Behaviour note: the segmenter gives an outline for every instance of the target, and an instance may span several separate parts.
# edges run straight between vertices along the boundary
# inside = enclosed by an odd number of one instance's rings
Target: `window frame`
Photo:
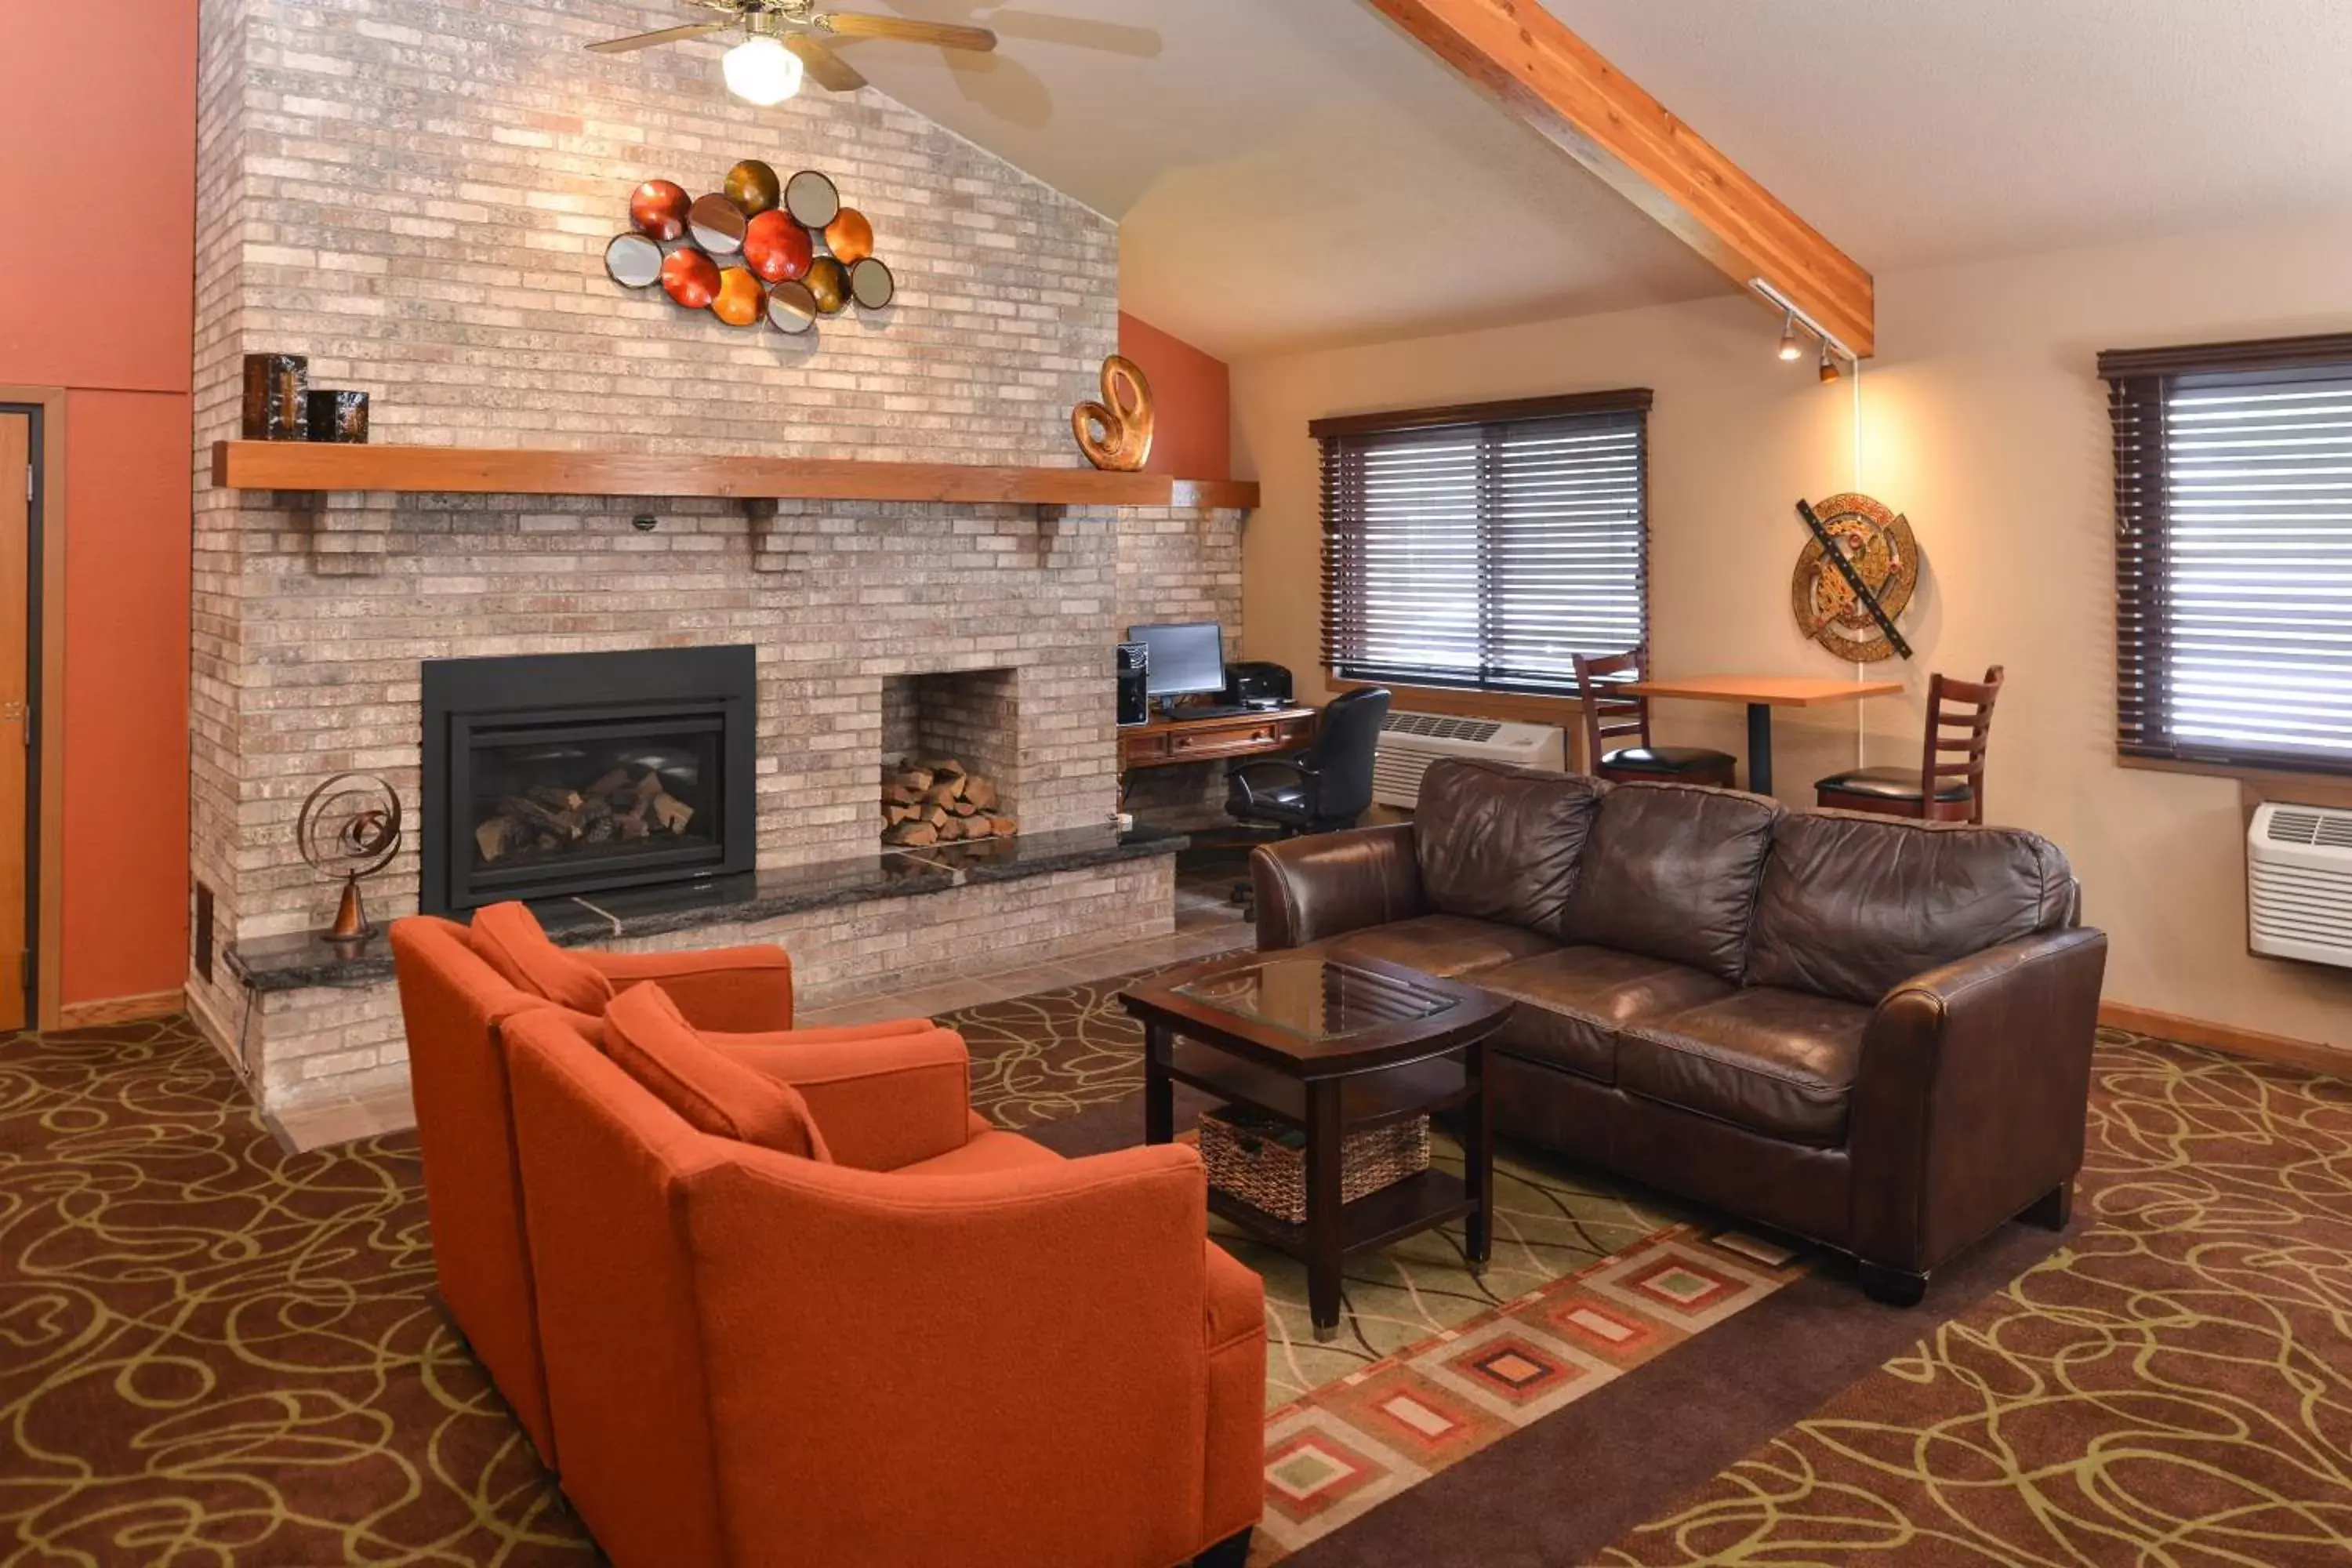
[[[1651,528],[1648,417],[1655,396],[1650,388],[1637,387],[1322,417],[1309,422],[1308,434],[1318,443],[1318,466],[1329,464],[1334,438],[1552,420],[1584,416],[1631,414],[1636,416],[1639,554],[1635,602],[1641,633],[1636,647],[1646,647],[1652,621]],[[1318,477],[1318,523],[1320,647],[1327,681],[1333,689],[1375,685],[1460,697],[1481,696],[1515,706],[1577,700],[1572,675],[1556,682],[1449,678],[1443,672],[1354,673],[1333,655],[1333,598],[1339,581],[1331,563],[1331,531],[1327,482]]]
[[[2352,332],[2103,352],[2097,357],[2098,374],[2108,384],[2115,495],[2116,690],[2115,752],[2119,766],[2256,777],[2282,775],[2330,778],[2352,775],[2352,756],[2268,749],[2257,743],[2184,739],[2173,734],[2160,699],[2137,695],[2162,681],[2176,637],[2163,616],[2170,518],[2163,416],[2176,386],[2226,388],[2235,377],[2254,385],[2284,373],[2335,371],[2352,383]],[[2141,429],[2150,417],[2158,421],[2152,442]]]

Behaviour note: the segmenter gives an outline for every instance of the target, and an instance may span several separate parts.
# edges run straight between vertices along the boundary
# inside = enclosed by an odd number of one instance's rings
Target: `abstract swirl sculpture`
[[[377,934],[377,929],[366,919],[359,879],[382,869],[396,855],[403,843],[403,808],[395,789],[380,776],[346,772],[330,777],[310,793],[299,815],[296,831],[297,845],[305,861],[325,877],[342,879],[344,884],[337,915],[324,940],[341,943],[359,943]]]

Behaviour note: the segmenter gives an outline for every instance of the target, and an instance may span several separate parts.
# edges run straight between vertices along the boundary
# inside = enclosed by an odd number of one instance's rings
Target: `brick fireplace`
[[[395,1002],[381,963],[308,963],[336,890],[301,861],[292,829],[304,794],[338,769],[381,773],[424,814],[424,672],[434,661],[729,647],[751,649],[750,840],[758,875],[874,862],[877,764],[906,748],[953,749],[1013,795],[1023,841],[1099,829],[1117,806],[1108,652],[1128,623],[1193,616],[1239,626],[1239,514],[1180,507],[1040,511],[1017,505],[468,495],[266,493],[217,489],[205,479],[210,443],[235,434],[240,356],[263,350],[308,353],[314,384],[368,389],[376,442],[1076,467],[1066,419],[1118,337],[1114,226],[870,90],[756,111],[728,99],[699,47],[611,62],[568,47],[668,13],[619,0],[549,11],[535,0],[377,0],[362,15],[288,0],[204,0],[200,136],[193,867],[202,908],[190,1005],[272,1110],[400,1089],[407,1073]],[[887,237],[900,294],[887,312],[827,320],[814,344],[751,335],[609,284],[598,258],[635,183],[660,175],[708,189],[740,156],[827,171]],[[1116,943],[1169,930],[1172,868],[1164,856],[1103,859],[1011,880],[909,873],[925,896],[849,900],[612,939],[617,947],[783,941],[812,999],[886,987],[914,952],[952,952],[986,969],[1075,942]],[[379,921],[420,907],[422,837],[368,890]],[[934,925],[966,933],[950,946],[919,940]]]

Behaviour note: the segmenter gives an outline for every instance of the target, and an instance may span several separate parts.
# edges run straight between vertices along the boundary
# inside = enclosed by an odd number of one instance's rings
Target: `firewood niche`
[[[910,755],[884,765],[880,798],[884,844],[908,848],[1012,835],[1017,831],[1017,820],[1001,812],[998,788],[991,779],[968,773],[957,759],[919,758]]]
[[[696,808],[667,789],[657,769],[617,766],[575,788],[535,784],[520,794],[503,796],[473,830],[478,849],[484,862],[512,863],[634,847],[657,836],[685,837],[696,817]]]

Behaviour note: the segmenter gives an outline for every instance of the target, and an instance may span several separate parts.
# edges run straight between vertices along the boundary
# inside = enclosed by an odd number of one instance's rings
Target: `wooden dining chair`
[[[1625,653],[1592,658],[1580,655],[1572,656],[1583,715],[1588,766],[1599,776],[1616,782],[1677,782],[1736,788],[1737,759],[1729,754],[1704,748],[1654,746],[1651,742],[1647,698],[1616,689],[1619,676],[1640,679],[1646,650],[1637,647]]]
[[[1918,768],[1885,767],[1854,769],[1817,781],[1817,805],[1927,820],[1983,822],[1986,755],[1994,707],[2004,680],[2004,667],[1993,666],[1978,684],[1936,673],[1931,679],[1922,762]]]

